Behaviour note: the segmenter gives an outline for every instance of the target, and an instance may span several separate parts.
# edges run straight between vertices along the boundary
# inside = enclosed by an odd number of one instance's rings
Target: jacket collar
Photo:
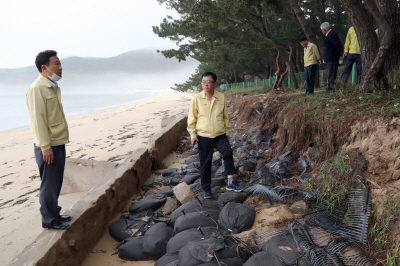
[[[219,92],[215,90],[214,91],[213,97],[218,99],[219,97]],[[201,92],[201,97],[205,99],[206,97],[204,90]]]
[[[38,80],[47,87],[52,88],[54,88],[50,81],[46,78],[40,73],[39,72]],[[56,82],[57,88],[58,86]]]

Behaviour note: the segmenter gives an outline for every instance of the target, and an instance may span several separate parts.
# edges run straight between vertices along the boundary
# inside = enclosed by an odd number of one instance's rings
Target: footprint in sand
[[[83,154],[81,155],[76,159],[81,159],[86,156],[87,156],[87,154]]]

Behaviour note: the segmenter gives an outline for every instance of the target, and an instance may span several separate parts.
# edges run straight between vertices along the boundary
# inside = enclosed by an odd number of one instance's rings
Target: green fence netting
[[[254,88],[272,89],[272,88],[277,77],[273,76],[270,78],[252,82],[248,81],[237,83],[226,84],[222,84],[219,86],[221,90],[226,91],[226,90],[241,89]],[[325,87],[327,83],[327,75],[326,70],[319,69],[319,79],[321,87]],[[298,84],[300,88],[305,88],[305,72],[300,72],[295,74]],[[289,76],[286,76],[283,81],[282,87],[291,88],[291,81]],[[351,81],[353,85],[356,81],[355,63],[352,70]],[[339,77],[343,74],[344,66],[338,68],[337,76]]]

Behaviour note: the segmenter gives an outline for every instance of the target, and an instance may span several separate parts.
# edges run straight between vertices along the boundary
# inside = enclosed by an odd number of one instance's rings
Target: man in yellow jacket
[[[362,73],[362,67],[360,51],[359,43],[357,37],[354,27],[350,27],[347,34],[345,43],[344,47],[344,51],[343,55],[346,59],[345,67],[340,79],[340,81],[344,82],[348,82],[347,81],[351,73],[353,66],[354,63],[356,63],[357,74],[356,83],[359,83],[361,79]]]
[[[65,146],[69,141],[69,136],[68,127],[63,110],[61,99],[61,92],[58,86],[57,81],[61,79],[62,73],[62,67],[56,51],[47,50],[38,54],[35,61],[36,66],[40,73],[38,77],[30,86],[26,94],[26,101],[30,118],[30,126],[35,136],[34,141],[34,148],[35,158],[38,165],[41,180],[39,202],[40,200],[40,211],[42,218],[42,228],[63,230],[70,226],[66,222],[71,220],[70,215],[60,215],[61,208],[58,204],[58,199],[62,184],[65,165],[66,153]]]
[[[238,185],[233,178],[235,171],[233,156],[233,152],[228,139],[230,126],[226,102],[224,94],[215,90],[217,78],[216,74],[212,72],[207,72],[202,75],[202,87],[203,91],[198,94],[192,99],[188,115],[188,132],[190,133],[192,146],[197,142],[198,146],[200,161],[200,166],[201,184],[204,191],[204,199],[212,198],[211,189],[211,172],[212,160],[214,149],[218,150],[222,154],[224,159],[225,173],[228,179],[226,189],[229,190],[240,191],[244,188]]]
[[[304,47],[304,63],[305,67],[306,85],[306,91],[304,95],[305,96],[309,95],[314,93],[314,88],[316,72],[321,58],[318,49],[316,45],[308,41],[309,40],[305,37],[304,37],[299,40],[301,46]]]

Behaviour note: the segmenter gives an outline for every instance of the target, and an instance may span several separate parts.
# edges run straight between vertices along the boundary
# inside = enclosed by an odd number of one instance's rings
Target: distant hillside
[[[199,63],[189,57],[187,61],[179,62],[175,59],[167,59],[161,54],[149,49],[143,49],[141,50],[135,50],[124,53],[117,56],[108,58],[70,57],[62,59],[63,73],[63,78],[60,82],[61,87],[68,87],[74,90],[78,87],[81,88],[87,85],[89,87],[114,83],[118,83],[123,79],[125,84],[129,83],[129,79],[135,82],[135,78],[139,79],[143,81],[143,77],[150,78],[149,82],[155,82],[154,78],[166,75],[173,75],[174,72],[187,72],[189,69],[191,74]],[[0,69],[0,90],[13,88],[17,85],[25,90],[33,81],[38,76],[38,72],[35,66],[28,66],[23,68],[11,69]],[[186,79],[190,76],[181,77],[177,74],[175,83],[182,82],[182,79]],[[167,85],[173,87],[173,83]]]

